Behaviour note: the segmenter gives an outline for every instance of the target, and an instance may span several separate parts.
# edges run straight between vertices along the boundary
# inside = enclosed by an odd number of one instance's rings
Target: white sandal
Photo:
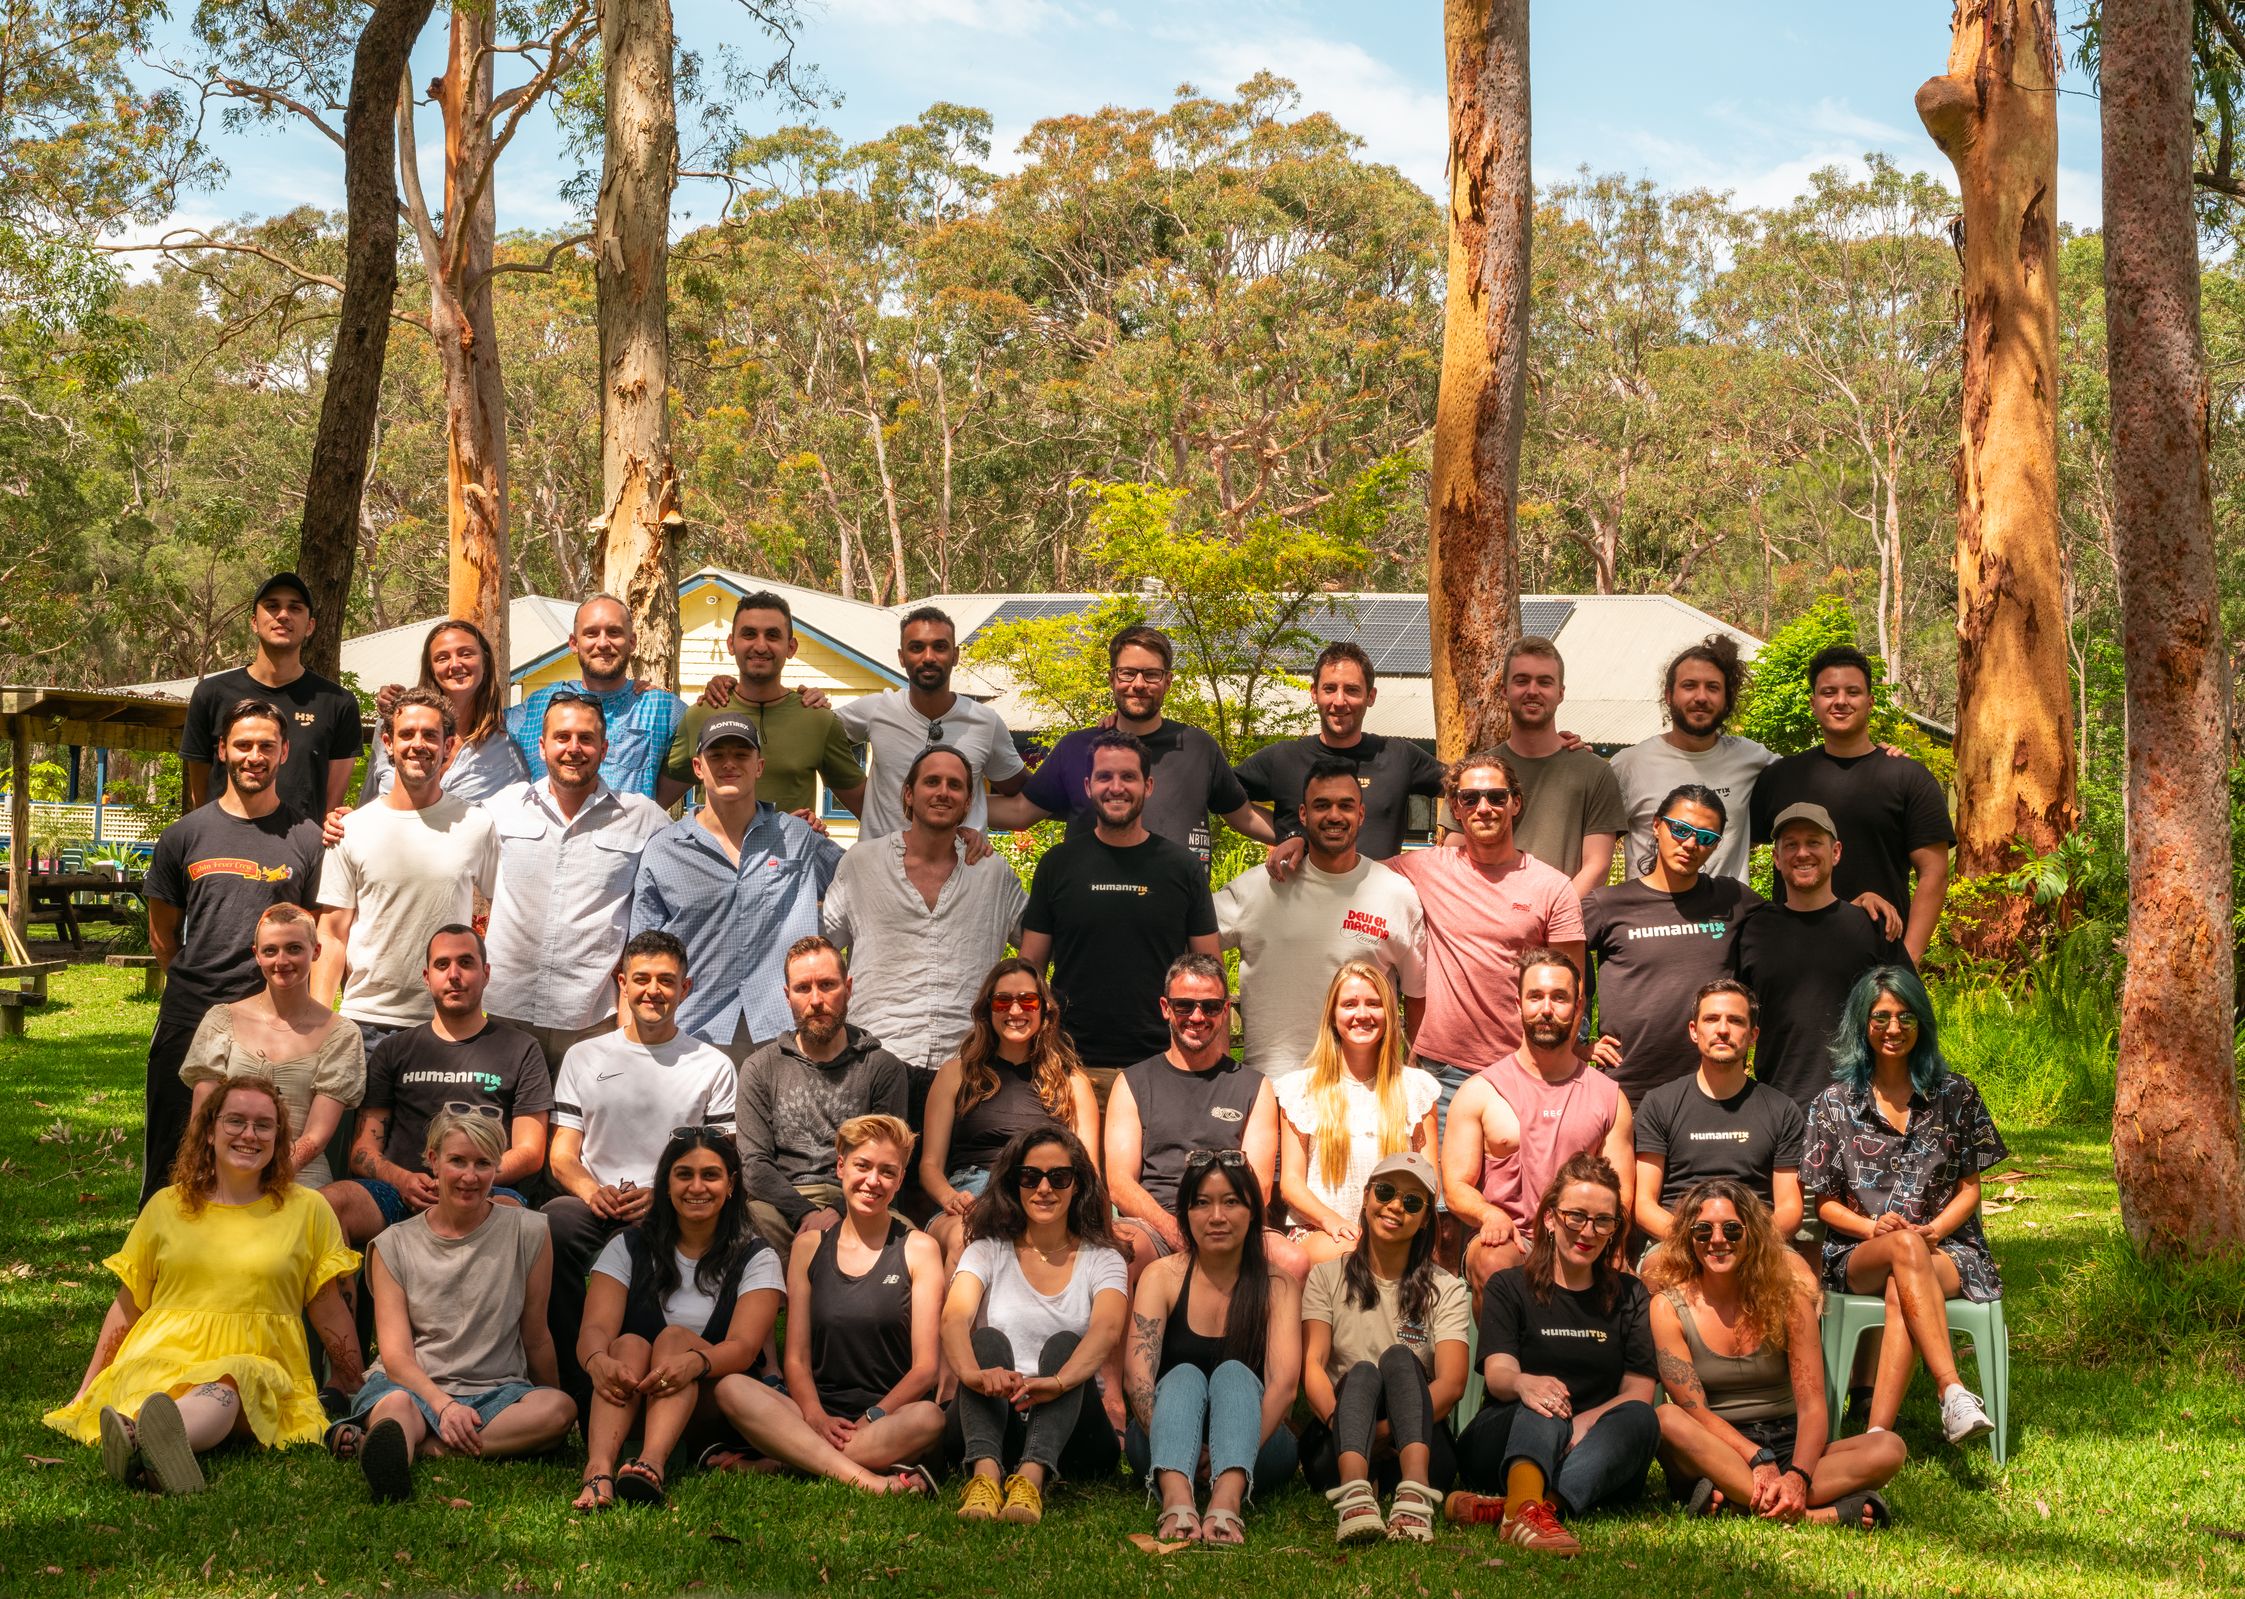
[[[1385,1536],[1385,1525],[1381,1517],[1378,1499],[1369,1480],[1359,1478],[1344,1482],[1324,1495],[1339,1514],[1336,1542],[1344,1545],[1376,1541]]]
[[[1385,1526],[1387,1540],[1431,1543],[1434,1539],[1434,1523],[1441,1506],[1441,1500],[1428,1485],[1408,1480],[1398,1483],[1391,1511]]]

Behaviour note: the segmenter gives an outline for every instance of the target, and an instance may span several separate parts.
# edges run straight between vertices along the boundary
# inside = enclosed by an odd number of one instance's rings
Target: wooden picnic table
[[[75,950],[85,949],[83,921],[113,921],[122,919],[110,908],[81,907],[74,902],[78,894],[130,895],[143,898],[144,878],[140,876],[115,876],[93,871],[35,871],[28,875],[28,909],[21,926],[37,920],[54,923],[58,940]]]

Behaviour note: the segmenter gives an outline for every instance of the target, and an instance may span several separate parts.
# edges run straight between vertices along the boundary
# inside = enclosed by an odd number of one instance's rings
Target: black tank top
[[[1227,1055],[1205,1071],[1184,1071],[1173,1066],[1165,1055],[1155,1055],[1128,1068],[1125,1073],[1142,1125],[1140,1184],[1163,1210],[1172,1210],[1188,1157],[1196,1150],[1237,1150],[1241,1145],[1246,1123],[1264,1083],[1262,1075]]]
[[[829,1414],[852,1419],[889,1394],[912,1366],[912,1289],[904,1244],[911,1228],[900,1218],[893,1218],[884,1246],[869,1270],[856,1278],[843,1273],[837,1260],[840,1234],[847,1221],[825,1231],[807,1271],[812,1298],[810,1353],[812,1376],[822,1405]]]
[[[1055,1122],[1034,1088],[1032,1067],[1026,1063],[1018,1066],[996,1058],[989,1063],[998,1078],[998,1091],[955,1118],[948,1158],[948,1168],[954,1171],[971,1166],[992,1167],[1008,1142],[1018,1134]]]
[[[1189,1304],[1194,1270],[1188,1264],[1182,1285],[1165,1324],[1156,1380],[1178,1365],[1190,1366],[1211,1375],[1223,1358],[1224,1335],[1208,1336],[1193,1332],[1189,1325]]]

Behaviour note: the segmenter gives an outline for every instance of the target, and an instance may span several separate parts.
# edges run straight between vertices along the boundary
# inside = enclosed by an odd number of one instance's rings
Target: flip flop
[[[1232,1549],[1243,1547],[1246,1541],[1243,1519],[1236,1512],[1211,1507],[1200,1515],[1202,1534],[1200,1541],[1201,1547],[1211,1549]],[[1222,1530],[1232,1535],[1224,1538],[1209,1537],[1210,1530]]]
[[[99,1413],[101,1459],[105,1472],[121,1485],[131,1485],[139,1472],[141,1464],[139,1448],[127,1419],[112,1407],[104,1406]]]
[[[1709,1515],[1712,1509],[1712,1504],[1716,1491],[1715,1486],[1710,1478],[1702,1476],[1694,1481],[1686,1502],[1686,1512],[1689,1517],[1697,1518]]]
[[[581,1510],[589,1510],[596,1513],[612,1507],[615,1500],[615,1477],[606,1473],[596,1473],[581,1479],[580,1488],[591,1488],[594,1492],[594,1503],[588,1507],[572,1507]],[[608,1485],[604,1490],[602,1484]]]
[[[358,1459],[375,1503],[402,1502],[413,1498],[412,1461],[413,1451],[400,1422],[384,1418],[367,1431],[360,1445]]]
[[[637,1456],[621,1464],[616,1480],[616,1498],[622,1502],[638,1505],[663,1505],[668,1498],[661,1473]]]
[[[145,1400],[133,1424],[143,1460],[160,1493],[171,1495],[186,1495],[202,1492],[208,1485],[185,1430],[184,1421],[172,1396],[159,1392]]]
[[[1164,1508],[1159,1517],[1154,1535],[1158,1542],[1198,1542],[1201,1526],[1201,1517],[1192,1504],[1188,1502]]]
[[[939,1497],[939,1486],[933,1474],[923,1464],[911,1463],[897,1468],[892,1472],[892,1476],[909,1484],[909,1491],[916,1496],[932,1499]]]

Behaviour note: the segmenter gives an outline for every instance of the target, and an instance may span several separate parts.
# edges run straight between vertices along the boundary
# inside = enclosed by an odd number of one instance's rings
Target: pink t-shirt
[[[1463,847],[1438,846],[1405,853],[1389,864],[1417,890],[1425,914],[1425,1016],[1413,1043],[1419,1055],[1467,1070],[1482,1068],[1516,1051],[1524,1041],[1519,1016],[1519,953],[1536,945],[1582,941],[1585,936],[1580,904],[1568,876],[1524,853],[1496,870],[1483,869]]]
[[[1535,1215],[1546,1187],[1563,1163],[1576,1154],[1600,1149],[1614,1125],[1621,1096],[1614,1078],[1585,1061],[1566,1082],[1554,1085],[1520,1061],[1516,1051],[1479,1073],[1512,1108],[1521,1134],[1517,1151],[1498,1159],[1485,1158],[1480,1187],[1484,1198],[1508,1215],[1524,1238],[1532,1235]]]

